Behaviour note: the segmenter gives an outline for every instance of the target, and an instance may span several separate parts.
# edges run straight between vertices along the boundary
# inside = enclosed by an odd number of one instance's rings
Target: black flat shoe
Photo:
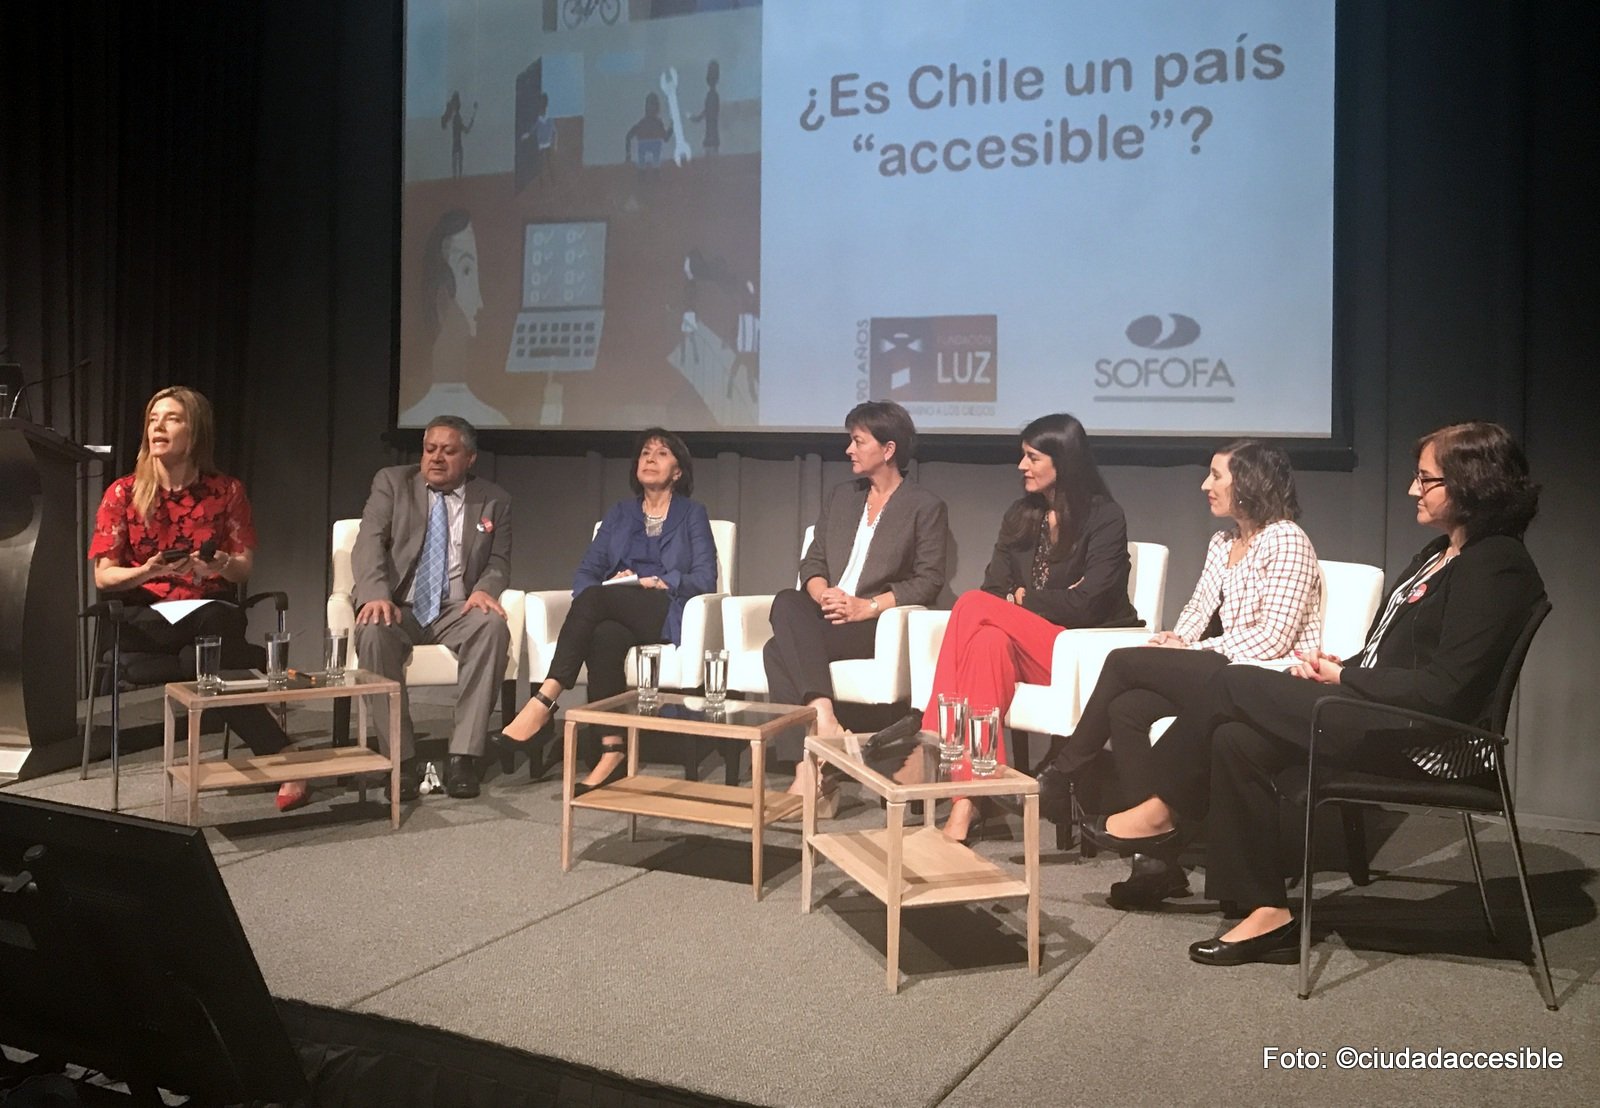
[[[469,799],[478,797],[480,793],[479,775],[476,756],[451,754],[448,760],[446,770],[446,792],[449,797],[459,799]]]
[[[1300,928],[1298,919],[1293,919],[1286,924],[1253,938],[1232,942],[1216,938],[1195,943],[1189,947],[1189,955],[1192,961],[1205,965],[1220,966],[1235,966],[1254,963],[1291,964],[1298,962],[1300,950]]]
[[[1175,828],[1155,835],[1127,838],[1110,833],[1106,828],[1107,816],[1096,816],[1083,821],[1080,827],[1082,835],[1099,847],[1124,856],[1140,854],[1168,855],[1180,844],[1180,828]]]
[[[602,746],[602,753],[624,752],[624,756],[600,782],[590,785],[579,782],[573,785],[573,795],[577,797],[605,787],[625,778],[628,772],[625,748]]]
[[[1144,854],[1135,854],[1129,879],[1111,884],[1107,899],[1111,907],[1123,910],[1156,909],[1164,899],[1189,896],[1191,892],[1183,869],[1174,862]]]

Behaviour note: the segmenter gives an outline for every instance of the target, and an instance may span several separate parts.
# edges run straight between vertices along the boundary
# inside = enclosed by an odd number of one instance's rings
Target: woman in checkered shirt
[[[1198,699],[1212,676],[1231,662],[1286,659],[1321,648],[1322,575],[1312,543],[1295,521],[1299,510],[1290,461],[1280,449],[1252,440],[1239,440],[1216,452],[1203,485],[1213,515],[1232,523],[1212,536],[1200,579],[1171,631],[1157,633],[1146,646],[1112,651],[1076,728],[1041,779],[1043,811],[1058,822],[1070,818],[1069,781],[1093,794],[1096,775],[1090,773],[1109,741],[1118,787],[1108,806],[1091,802],[1096,809],[1115,810],[1149,796],[1152,777],[1150,726]],[[1115,907],[1145,906],[1189,892],[1183,869],[1172,862],[1136,855],[1130,880],[1113,884],[1110,899]]]

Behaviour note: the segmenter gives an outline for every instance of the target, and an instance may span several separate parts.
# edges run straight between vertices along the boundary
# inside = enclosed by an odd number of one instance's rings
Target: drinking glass
[[[720,649],[704,651],[704,698],[709,705],[720,705],[725,701],[727,689],[728,652]]]
[[[966,697],[952,694],[940,693],[938,699],[938,716],[941,759],[950,760],[960,759],[965,750],[968,703]]]
[[[267,633],[266,642],[266,676],[268,689],[280,689],[286,687],[288,682],[287,664],[291,633],[286,631],[275,631]]]
[[[638,701],[641,706],[653,705],[658,698],[660,677],[660,663],[661,647],[656,644],[637,647],[637,691]]]
[[[998,751],[1002,736],[999,707],[970,709],[967,721],[968,751],[971,769],[974,776],[986,776],[995,773],[998,768]]]
[[[204,693],[213,693],[221,691],[222,686],[221,673],[221,636],[202,636],[195,639],[196,675],[197,690]]]
[[[348,660],[349,630],[329,628],[325,635],[324,669],[327,680],[331,682],[342,680]]]

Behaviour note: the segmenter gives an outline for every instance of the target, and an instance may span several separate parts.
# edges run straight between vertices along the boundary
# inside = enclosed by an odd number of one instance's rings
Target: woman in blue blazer
[[[640,434],[631,484],[637,497],[620,501],[608,511],[574,575],[574,603],[560,631],[548,674],[520,713],[496,738],[504,758],[527,743],[550,719],[561,691],[574,687],[582,667],[587,663],[589,701],[596,701],[625,691],[624,663],[629,649],[640,644],[680,642],[683,608],[690,597],[715,591],[718,562],[706,508],[689,498],[693,488],[692,459],[680,436],[656,426]],[[618,779],[625,771],[625,745],[620,734],[603,737],[600,756],[588,777],[576,787],[580,793]]]

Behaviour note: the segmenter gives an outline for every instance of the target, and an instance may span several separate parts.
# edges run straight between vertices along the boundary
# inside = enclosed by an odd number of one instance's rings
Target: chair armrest
[[[723,645],[732,654],[736,652],[759,652],[771,638],[770,611],[775,595],[761,595],[727,596],[722,599],[721,606]]]
[[[520,672],[520,662],[523,655],[523,641],[525,633],[526,613],[526,594],[523,590],[507,589],[502,592],[499,601],[506,614],[510,641],[508,651],[508,672],[510,679],[516,677]]]
[[[912,703],[926,705],[931,698],[933,676],[951,614],[950,610],[923,610],[910,613],[908,618],[907,635]]]
[[[1314,752],[1317,737],[1323,729],[1323,716],[1342,711],[1351,713],[1375,714],[1422,724],[1432,728],[1493,743],[1496,747],[1504,747],[1508,741],[1504,735],[1445,717],[1390,705],[1376,701],[1360,700],[1345,696],[1330,695],[1319,699],[1314,703],[1311,715],[1311,744]]]
[[[703,683],[704,651],[723,648],[722,602],[728,594],[710,593],[695,596],[687,601],[683,610],[680,639],[677,651],[678,668],[675,676],[678,688],[696,688]]]
[[[1089,628],[1062,630],[1055,639],[1052,656],[1052,686],[1076,681],[1080,704],[1086,702],[1100,676],[1107,657],[1113,650],[1146,645],[1152,634],[1144,629]]]
[[[552,659],[546,655],[546,645],[554,642],[571,609],[573,598],[570,590],[535,590],[526,592],[524,606],[525,636],[530,679],[542,680]]]
[[[269,599],[273,601],[274,609],[279,615],[286,613],[288,608],[288,597],[286,592],[280,591],[266,591],[247,597],[240,605],[241,609],[248,610],[259,602]]]
[[[89,618],[104,619],[114,622],[120,622],[124,617],[125,603],[115,599],[102,599],[90,604],[79,613],[79,618]]]
[[[326,622],[330,630],[344,630],[353,632],[355,624],[356,611],[353,598],[350,594],[337,592],[329,595],[326,605]]]
[[[897,605],[879,617],[874,639],[874,657],[879,664],[894,669],[894,687],[903,695],[910,696],[910,661],[907,629],[910,616],[926,609],[921,605]]]

